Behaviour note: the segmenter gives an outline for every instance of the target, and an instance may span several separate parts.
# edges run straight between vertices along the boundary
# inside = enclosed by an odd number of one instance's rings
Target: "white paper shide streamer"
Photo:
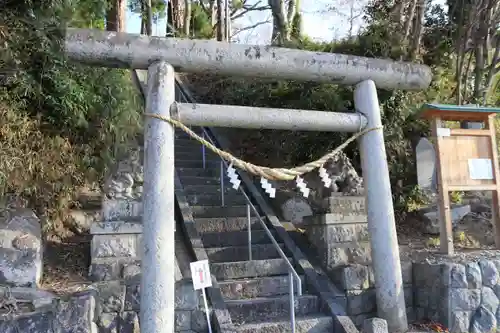
[[[241,183],[241,181],[238,176],[235,169],[234,170],[232,163],[227,169],[227,174],[230,180],[230,182],[232,185],[233,189],[237,190],[239,187]]]
[[[307,186],[307,185],[304,181],[300,176],[297,176],[296,180],[296,184],[299,189],[302,193],[305,198],[306,198],[309,196],[310,192],[310,190]]]
[[[267,194],[268,193],[271,198],[275,198],[276,190],[268,180],[262,177],[261,176],[260,184]]]
[[[326,188],[330,188],[332,184],[332,181],[326,169],[323,166],[319,168],[319,175],[323,183]]]

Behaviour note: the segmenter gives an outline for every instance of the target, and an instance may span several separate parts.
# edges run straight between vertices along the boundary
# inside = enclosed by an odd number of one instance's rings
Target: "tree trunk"
[[[217,5],[216,0],[210,0],[209,11],[208,15],[209,15],[212,28],[213,26],[214,28],[217,23],[217,14],[218,16]]]
[[[489,97],[487,94],[492,94],[494,90],[496,84],[494,78],[500,72],[500,68],[497,68],[498,64],[500,64],[500,34],[496,37],[495,44],[495,50],[492,59],[491,63],[489,67],[485,82],[485,100],[487,103]]]
[[[108,0],[108,8],[106,14],[106,31],[125,31],[126,4],[126,0]]]
[[[153,17],[152,8],[152,4],[151,0],[142,0],[145,1],[145,13],[146,19],[145,24],[146,22],[146,34],[150,36],[153,34],[152,29]]]
[[[290,39],[289,27],[287,20],[287,15],[289,15],[290,11],[286,11],[285,8],[284,0],[268,0],[268,3],[271,8],[273,19],[273,24],[272,37],[271,44],[276,45],[282,45]]]
[[[225,38],[224,33],[223,12],[224,8],[223,4],[223,0],[217,0],[217,40],[222,42]]]
[[[404,0],[398,0],[394,1],[396,2],[394,6],[391,11],[391,17],[392,17],[391,21],[396,24],[398,28],[404,27],[403,26],[403,21],[404,13],[406,6],[406,1]]]
[[[408,44],[408,40],[412,26],[412,24],[414,21],[414,17],[416,13],[417,4],[417,0],[411,0],[411,2],[409,6],[408,7],[407,15],[404,23],[403,34],[403,44],[406,45]]]
[[[191,4],[191,0],[184,0],[184,10],[183,25],[184,35],[187,37],[191,36],[190,35],[190,28],[192,9]]]
[[[169,0],[168,3],[168,12],[166,30],[167,35],[172,36],[179,34],[185,35],[185,31],[189,32],[191,20],[191,0]],[[187,29],[185,27],[187,23]],[[189,7],[187,10],[187,5]],[[188,10],[188,12],[185,11]]]
[[[175,36],[175,32],[173,28],[174,26],[174,15],[173,10],[172,1],[168,1],[167,3],[167,7],[166,12],[167,10],[166,17],[166,35],[167,37],[171,37]]]
[[[302,17],[300,11],[300,0],[295,0],[295,12],[291,25],[291,36],[296,39],[300,38],[302,34]]]
[[[230,42],[231,30],[231,18],[230,9],[229,0],[224,0],[224,25],[225,37],[225,41],[229,43]]]
[[[475,25],[476,29],[472,36],[473,38],[475,49],[474,48],[476,62],[474,72],[475,73],[473,98],[474,102],[484,104],[487,87],[485,84],[485,79],[487,79],[487,74],[486,70],[489,60],[489,54],[491,50],[491,45],[489,45],[490,24],[493,16],[492,12],[495,6],[494,0],[483,0],[477,8],[478,15],[477,16],[477,21]],[[497,27],[490,27],[494,29]]]
[[[409,56],[411,61],[415,61],[420,50],[420,46],[422,38],[423,31],[423,27],[425,16],[425,7],[426,3],[425,0],[418,0],[417,13],[414,19],[413,32],[410,44]]]

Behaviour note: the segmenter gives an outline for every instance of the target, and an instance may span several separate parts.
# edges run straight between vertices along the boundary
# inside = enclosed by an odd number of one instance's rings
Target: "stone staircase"
[[[227,309],[238,332],[291,332],[290,322],[289,273],[287,263],[279,254],[257,217],[253,216],[251,220],[252,260],[249,260],[248,245],[249,240],[246,198],[240,192],[232,189],[229,180],[225,179],[224,193],[225,205],[221,207],[220,158],[207,150],[205,168],[203,168],[201,145],[182,132],[176,131],[175,160],[176,170],[186,198],[192,212],[195,228],[201,237],[204,249],[210,262],[211,273],[216,279]],[[319,297],[309,293],[302,274],[303,295],[295,298],[296,332],[309,332],[314,333],[333,332],[334,323],[332,318],[324,313]],[[279,245],[287,256],[291,257],[284,245]],[[226,178],[225,169],[222,176]]]

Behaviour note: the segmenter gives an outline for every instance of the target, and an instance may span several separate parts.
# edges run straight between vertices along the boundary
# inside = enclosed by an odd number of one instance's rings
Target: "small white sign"
[[[209,266],[208,260],[199,260],[201,261],[191,262],[190,267],[194,290],[200,290],[201,288],[205,310],[206,317],[208,325],[208,329],[209,333],[212,333],[212,331],[210,319],[210,315],[205,289],[212,286],[211,276]]]
[[[494,179],[492,163],[491,159],[469,159],[468,161],[470,178],[476,180],[489,180]]]
[[[195,290],[198,290],[210,287],[212,286],[212,284],[208,260],[199,260],[201,261],[191,262],[190,265],[191,274],[193,282],[193,286]]]
[[[449,128],[437,128],[437,136],[442,137],[447,137],[451,136],[451,129]]]

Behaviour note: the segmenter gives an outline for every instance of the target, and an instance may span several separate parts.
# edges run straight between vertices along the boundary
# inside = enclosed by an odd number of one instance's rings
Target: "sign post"
[[[492,191],[493,200],[491,220],[495,234],[495,246],[500,249],[500,169],[498,163],[498,154],[494,119],[499,112],[500,108],[431,104],[424,104],[421,109],[421,116],[431,121],[433,136],[436,146],[436,157],[439,203],[440,225],[440,251],[445,254],[450,255],[454,254],[454,250],[449,193],[453,191]],[[446,121],[469,121],[482,124],[483,128],[475,129],[450,128],[446,127]]]
[[[194,290],[200,290],[201,288],[203,298],[207,321],[209,333],[212,333],[212,330],[210,321],[210,317],[207,299],[205,289],[212,286],[212,283],[208,260],[199,260],[201,261],[191,262],[190,267]]]

